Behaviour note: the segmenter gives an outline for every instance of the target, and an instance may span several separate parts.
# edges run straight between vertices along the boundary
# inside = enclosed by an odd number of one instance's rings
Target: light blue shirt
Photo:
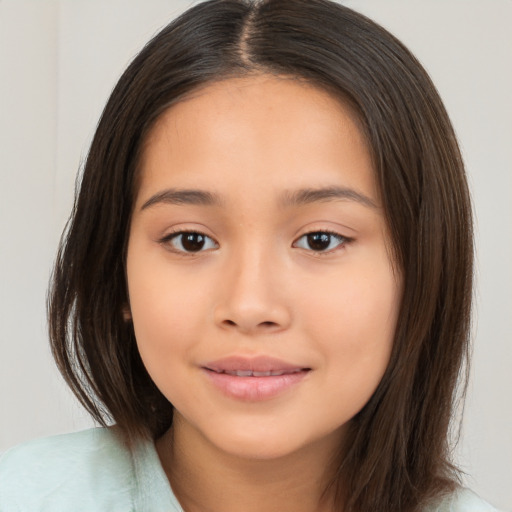
[[[0,459],[0,512],[183,512],[170,486],[160,462],[153,441],[142,441],[129,451],[112,428],[96,428],[72,434],[61,435],[32,441],[9,450]],[[424,512],[498,512],[467,489],[461,489]]]

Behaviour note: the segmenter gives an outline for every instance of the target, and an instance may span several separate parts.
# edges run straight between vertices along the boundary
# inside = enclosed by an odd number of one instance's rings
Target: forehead
[[[336,95],[303,78],[284,75],[279,76],[262,73],[224,79],[205,84],[189,92],[170,107],[158,118],[146,139],[146,143],[150,143],[156,133],[169,128],[169,120],[172,119],[176,127],[185,118],[191,122],[207,122],[220,116],[226,120],[234,113],[242,109],[251,116],[253,122],[257,120],[255,114],[259,113],[260,120],[277,111],[287,114],[280,119],[282,124],[288,124],[294,120],[306,121],[304,114],[309,117],[310,122],[329,117],[332,124],[352,124],[358,128],[353,134],[358,136],[362,134],[358,116],[354,108],[341,99],[342,94]],[[309,123],[303,123],[301,127],[304,131]]]
[[[270,75],[258,75],[240,78],[232,78],[209,84],[193,91],[162,114],[147,137],[141,161],[141,190],[173,178],[180,181],[181,186],[191,186],[198,179],[213,186],[220,179],[251,188],[251,176],[257,181],[265,178],[282,187],[289,186],[291,180],[299,186],[316,185],[307,182],[316,172],[319,179],[328,180],[330,174],[343,172],[348,180],[354,181],[370,195],[377,198],[370,155],[357,118],[353,111],[338,98],[304,80]]]

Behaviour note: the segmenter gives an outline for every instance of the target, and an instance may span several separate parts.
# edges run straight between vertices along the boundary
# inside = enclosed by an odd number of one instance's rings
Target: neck
[[[181,428],[179,422],[175,422],[174,427],[156,442],[157,451],[174,493],[186,512],[269,512],[328,512],[333,510],[332,500],[324,495],[325,485],[330,475],[327,469],[331,464],[334,442],[339,443],[338,439],[332,439],[333,443],[323,442],[301,448],[298,452],[274,459],[243,458],[219,450],[197,432]]]

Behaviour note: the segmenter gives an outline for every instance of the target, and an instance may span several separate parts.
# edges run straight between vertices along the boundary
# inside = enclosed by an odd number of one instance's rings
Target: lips
[[[231,398],[246,401],[258,401],[271,399],[285,392],[301,382],[306,375],[310,372],[311,368],[286,362],[281,360],[264,356],[250,357],[230,357],[207,363],[203,367],[204,372],[216,389]]]
[[[282,370],[262,371],[241,370],[229,371],[223,371],[211,370],[217,372],[239,377],[261,377],[278,376],[286,374],[297,373],[303,370],[301,369],[295,369],[291,371]]]
[[[250,376],[256,376],[260,377],[293,373],[309,369],[302,366],[289,363],[276,358],[264,356],[258,356],[256,357],[230,357],[211,362],[204,365],[206,369],[220,373],[226,373],[243,377]]]

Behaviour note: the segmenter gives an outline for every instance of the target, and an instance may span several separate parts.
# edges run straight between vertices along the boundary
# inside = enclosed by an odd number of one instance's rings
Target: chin
[[[267,461],[280,459],[291,456],[312,448],[316,450],[323,444],[331,446],[327,451],[331,453],[334,446],[339,446],[342,434],[340,429],[330,433],[320,432],[302,432],[296,427],[282,428],[265,425],[254,425],[237,428],[219,429],[212,433],[208,440],[223,452],[233,457],[249,460]]]
[[[283,458],[295,452],[301,448],[301,444],[295,445],[282,439],[275,439],[272,435],[256,437],[247,436],[231,437],[221,444],[219,442],[218,447],[231,456],[248,460],[268,461]]]

